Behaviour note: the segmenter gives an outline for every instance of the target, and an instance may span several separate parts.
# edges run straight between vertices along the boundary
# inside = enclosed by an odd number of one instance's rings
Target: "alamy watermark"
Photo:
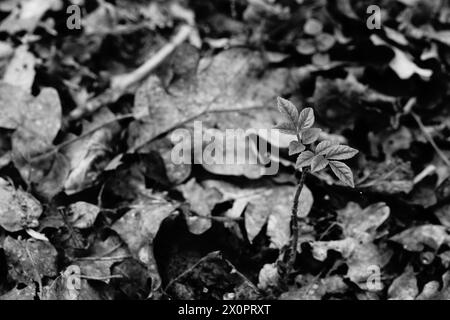
[[[381,29],[381,10],[379,6],[375,5],[371,5],[367,7],[366,13],[371,15],[367,18],[366,23],[367,28],[371,30],[376,29]]]
[[[251,165],[265,167],[264,174],[271,175],[278,173],[279,167],[278,161],[271,161],[271,159],[278,158],[278,148],[273,146],[270,142],[277,144],[280,138],[278,130],[272,129],[227,129],[222,131],[215,129],[204,129],[201,121],[195,121],[193,130],[183,129],[176,129],[171,135],[171,140],[175,144],[171,152],[171,159],[174,164],[195,164],[218,165]]]
[[[66,12],[69,15],[66,21],[66,27],[70,30],[75,30],[73,29],[80,30],[81,28],[81,20],[82,18],[81,13],[81,9],[79,5],[74,4],[67,7]]]

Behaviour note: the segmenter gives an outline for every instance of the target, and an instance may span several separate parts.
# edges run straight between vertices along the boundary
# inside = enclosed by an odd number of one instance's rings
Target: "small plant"
[[[321,129],[312,127],[315,121],[314,112],[312,108],[305,108],[300,111],[288,100],[278,97],[278,109],[284,116],[287,121],[280,124],[274,128],[288,134],[295,135],[297,139],[291,142],[289,146],[289,155],[299,154],[295,165],[296,169],[301,171],[301,177],[296,190],[293,202],[291,217],[291,238],[287,257],[285,258],[286,264],[284,271],[280,272],[287,276],[292,272],[297,253],[299,227],[298,224],[298,211],[299,199],[304,183],[306,175],[310,172],[317,172],[324,169],[329,166],[338,179],[350,187],[354,188],[353,174],[350,168],[340,160],[350,159],[358,153],[358,150],[332,141],[326,140],[322,141],[316,145],[315,144],[319,137]]]

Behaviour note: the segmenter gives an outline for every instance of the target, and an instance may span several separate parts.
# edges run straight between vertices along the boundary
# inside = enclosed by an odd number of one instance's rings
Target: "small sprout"
[[[321,129],[312,127],[315,121],[314,112],[312,108],[305,108],[300,111],[288,100],[278,97],[278,108],[283,115],[286,121],[274,127],[285,133],[297,136],[297,140],[292,141],[289,146],[289,155],[299,154],[295,165],[297,169],[301,169],[305,168],[313,172],[317,172],[322,170],[329,166],[338,179],[350,187],[354,187],[353,173],[348,166],[339,160],[346,160],[355,156],[359,151],[355,149],[332,141],[327,140],[321,141],[315,148],[311,145],[318,140]]]

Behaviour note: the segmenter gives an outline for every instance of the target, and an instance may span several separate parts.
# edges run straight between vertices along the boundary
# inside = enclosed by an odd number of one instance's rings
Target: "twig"
[[[432,146],[438,155],[446,165],[450,167],[450,162],[449,160],[439,147],[438,147],[433,138],[426,129],[420,118],[417,114],[412,111],[410,113],[413,118],[414,118],[425,137],[426,139]]]
[[[94,98],[85,105],[72,110],[68,117],[69,122],[78,120],[89,114],[93,113],[102,107],[117,100],[128,88],[144,79],[152,72],[182,43],[188,38],[193,28],[189,25],[183,24],[170,42],[165,45],[152,57],[142,65],[130,73],[116,76],[111,81],[111,87],[105,92]]]
[[[298,212],[299,199],[304,185],[305,178],[308,172],[308,168],[304,168],[299,182],[296,191],[294,198],[291,214],[291,239],[289,257],[286,267],[286,274],[285,272],[286,277],[290,275],[294,267],[297,255],[297,250],[299,233]]]
[[[236,223],[243,220],[243,218],[241,217],[231,217],[213,216],[208,216],[194,215],[194,217],[196,217],[200,219],[210,220],[220,222],[236,222]]]

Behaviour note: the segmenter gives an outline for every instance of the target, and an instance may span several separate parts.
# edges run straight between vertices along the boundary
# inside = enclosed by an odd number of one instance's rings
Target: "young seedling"
[[[315,121],[314,112],[312,108],[305,108],[300,111],[288,100],[278,97],[278,109],[283,115],[286,121],[274,127],[284,133],[295,135],[296,139],[291,142],[289,146],[289,155],[299,154],[295,166],[296,170],[301,170],[301,176],[294,197],[291,215],[291,238],[287,255],[284,260],[286,264],[284,271],[280,273],[287,277],[292,273],[293,267],[296,259],[299,233],[298,210],[299,198],[304,185],[305,178],[308,172],[317,172],[324,169],[329,166],[338,179],[350,187],[354,188],[353,174],[350,168],[340,160],[350,159],[358,153],[358,150],[332,141],[326,140],[322,141],[316,145],[315,144],[320,135],[321,129],[312,127]]]

